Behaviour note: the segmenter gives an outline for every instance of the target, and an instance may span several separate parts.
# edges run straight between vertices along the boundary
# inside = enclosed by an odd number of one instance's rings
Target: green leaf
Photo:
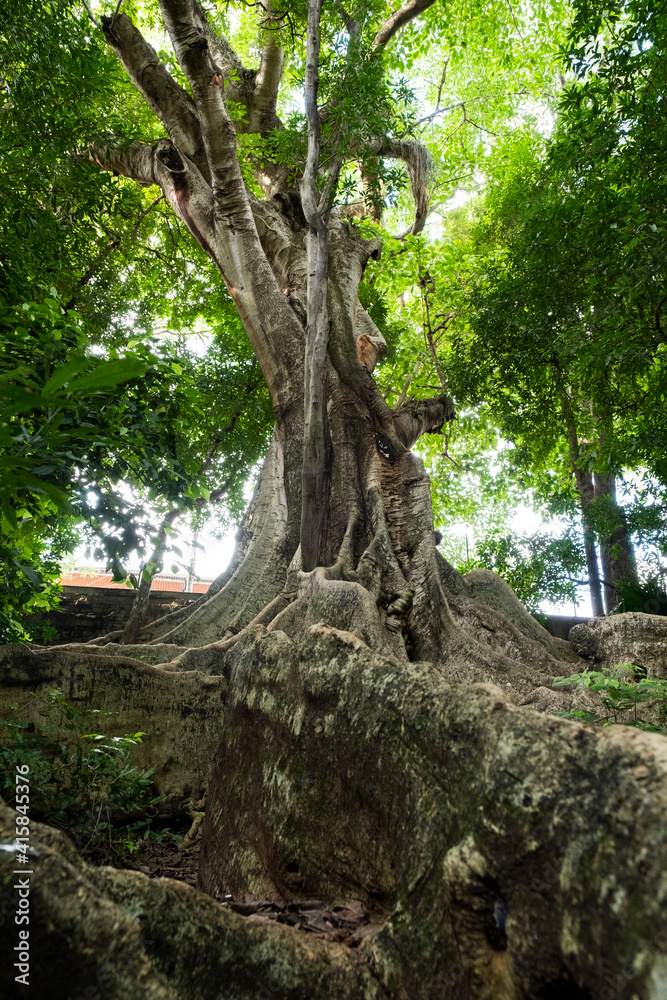
[[[148,365],[141,362],[120,360],[100,364],[93,372],[75,379],[71,385],[71,391],[81,393],[109,388],[127,381],[142,377],[148,369]]]
[[[84,357],[80,357],[58,367],[47,381],[42,390],[42,395],[47,396],[61,388],[77,374],[91,365],[90,360]]]

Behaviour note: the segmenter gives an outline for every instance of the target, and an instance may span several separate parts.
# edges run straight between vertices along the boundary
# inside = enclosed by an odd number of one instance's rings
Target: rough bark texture
[[[585,625],[577,625],[570,631],[570,644],[578,654],[591,660],[596,664],[596,669],[622,664],[631,664],[644,669],[649,678],[667,678],[667,618],[637,612],[592,619]]]
[[[601,540],[601,550],[603,573],[603,588],[605,607],[607,614],[620,603],[621,595],[615,584],[625,582],[638,583],[637,565],[624,511],[619,506],[616,499],[616,480],[614,474],[605,475],[596,473],[594,477],[594,489],[596,501],[604,501],[607,506],[607,516],[611,524]]]
[[[234,913],[221,909],[213,900],[183,884],[167,879],[151,880],[139,872],[91,867],[81,861],[70,841],[62,833],[35,823],[32,832],[30,891],[30,984],[28,988],[14,981],[16,930],[10,917],[16,907],[15,883],[14,860],[9,851],[0,852],[0,870],[3,925],[0,931],[0,987],[7,1000],[25,996],[54,1000],[78,997],[118,1000],[251,1000],[264,997],[288,997],[292,1000],[348,999],[379,1000],[384,996],[368,967],[343,946],[298,936],[285,926],[253,924]],[[13,840],[16,814],[0,802],[0,839],[4,846]]]
[[[163,689],[176,682],[161,710],[193,685],[202,692],[192,716],[199,718],[216,683],[220,745],[211,762],[200,883],[208,894],[255,892],[283,900],[324,899],[335,904],[361,899],[379,926],[356,951],[301,936],[295,930],[243,920],[192,888],[163,879],[84,865],[62,833],[33,823],[31,835],[31,994],[58,999],[96,988],[111,998],[337,997],[470,1000],[611,996],[657,1000],[667,991],[667,892],[662,875],[667,859],[663,817],[667,799],[667,745],[664,739],[621,727],[598,731],[511,704],[507,689],[483,684],[448,684],[439,665],[380,655],[350,632],[315,623],[296,642],[278,629],[255,626],[226,652],[218,651],[216,676],[145,664],[125,704],[146,698],[148,674]],[[22,653],[28,666],[11,674],[15,685],[60,671],[96,676],[95,696],[118,695],[117,677],[127,685],[128,647],[98,648]],[[0,812],[3,915],[11,915],[15,906],[14,813],[4,807]],[[17,929],[9,919],[0,932],[5,995],[14,996],[10,958]],[[465,669],[466,652],[443,656],[450,668]]]
[[[143,767],[155,767],[154,780],[158,792],[165,796],[161,809],[167,814],[181,811],[188,801],[196,802],[205,794],[213,756],[220,740],[222,712],[227,685],[226,677],[177,671],[161,664],[184,652],[180,647],[107,645],[103,647],[74,644],[35,652],[24,646],[0,646],[0,718],[11,718],[11,706],[17,702],[22,717],[38,723],[40,703],[32,694],[41,695],[53,689],[61,690],[73,705],[117,714],[103,718],[104,732],[111,736],[143,731],[149,734],[135,750],[135,762]]]
[[[667,791],[667,746],[664,739],[621,728],[599,732],[512,706],[493,685],[449,686],[433,663],[407,664],[373,654],[355,636],[315,625],[297,647],[284,634],[259,631],[232,652],[224,738],[209,787],[201,882],[208,891],[251,889],[289,899],[324,892],[329,899],[361,898],[386,925],[363,949],[384,989],[412,997],[436,995],[458,998],[587,996],[604,988],[610,978],[628,975],[617,996],[659,997],[667,987],[667,922],[662,875],[666,851],[662,817]]]

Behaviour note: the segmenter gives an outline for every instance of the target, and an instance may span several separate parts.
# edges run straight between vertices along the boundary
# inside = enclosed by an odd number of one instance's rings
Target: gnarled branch
[[[243,182],[236,155],[236,133],[228,112],[223,94],[223,67],[219,65],[209,44],[209,34],[205,29],[205,16],[194,0],[160,0],[160,7],[164,23],[170,36],[179,63],[189,82],[198,111],[214,192],[240,195],[241,203],[245,200]]]
[[[425,145],[413,140],[404,140],[378,137],[370,142],[370,149],[380,157],[399,159],[405,161],[415,204],[415,218],[413,224],[404,235],[415,235],[422,231],[426,221],[428,209],[428,182],[432,167],[432,159],[429,151]]]
[[[103,17],[101,22],[104,36],[123,66],[129,78],[151,109],[164,125],[172,139],[181,151],[195,162],[205,177],[209,173],[202,145],[201,131],[194,103],[191,97],[173,78],[159,60],[157,53],[125,14],[119,14],[115,18]]]
[[[155,184],[160,184],[158,173],[159,164],[156,158],[156,153],[165,143],[170,146],[169,140],[159,140],[154,143],[148,144],[137,141],[126,147],[102,146],[88,146],[88,153],[90,161],[103,170],[109,171],[129,178],[140,184],[148,186]]]
[[[407,448],[411,448],[414,443],[424,434],[435,434],[440,433],[444,424],[454,419],[455,413],[453,401],[448,395],[444,394],[438,397],[405,403],[397,411],[394,419],[398,437]]]

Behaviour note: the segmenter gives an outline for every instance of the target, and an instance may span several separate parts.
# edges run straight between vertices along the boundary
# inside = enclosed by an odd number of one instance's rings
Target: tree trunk
[[[133,604],[120,640],[121,644],[131,644],[135,642],[145,619],[148,609],[152,584],[155,574],[161,571],[168,530],[181,513],[180,507],[169,512],[164,519],[155,538],[155,544],[152,552],[142,565],[139,576],[139,583]]]
[[[608,613],[620,603],[621,595],[615,585],[621,582],[638,583],[637,567],[632,544],[629,535],[627,522],[624,511],[618,504],[616,498],[616,483],[614,474],[603,474],[595,472],[594,489],[595,500],[604,503],[602,515],[605,526],[600,543],[603,570],[605,608]]]
[[[327,367],[330,503],[320,565],[303,573],[300,552],[304,382],[285,381],[296,403],[279,411],[271,444],[228,571],[193,609],[142,629],[139,644],[6,650],[2,697],[7,708],[19,689],[58,688],[89,707],[114,707],[120,727],[160,732],[142,746],[142,764],[155,764],[158,789],[185,803],[202,792],[202,770],[210,767],[200,884],[211,895],[255,893],[288,902],[316,897],[332,905],[361,900],[375,925],[356,953],[334,943],[304,941],[298,930],[245,923],[185,886],[82,865],[52,831],[35,831],[33,918],[35,980],[45,983],[53,954],[72,970],[65,995],[104,983],[110,997],[203,998],[277,996],[289,998],[380,997],[521,1000],[598,995],[613,981],[619,998],[663,996],[667,964],[667,904],[659,875],[667,859],[663,819],[667,790],[665,740],[635,731],[601,732],[539,713],[588,704],[550,689],[554,676],[570,671],[566,653],[522,608],[506,584],[482,570],[462,578],[436,552],[428,477],[409,446],[422,432],[438,430],[449,411],[446,399],[406,404],[383,424],[369,372],[353,366],[344,348],[355,314],[344,308],[354,237],[333,226],[329,309],[332,322]],[[2,854],[3,872],[10,886],[15,858]]]
[[[584,546],[588,575],[592,612],[595,617],[603,615],[605,609],[603,604],[597,552],[594,532],[582,509],[582,522],[584,537]]]
[[[597,617],[604,614],[604,609],[595,540],[595,532],[590,516],[590,508],[594,498],[594,486],[592,473],[583,467],[580,460],[579,443],[572,407],[567,394],[563,392],[562,401],[567,428],[570,459],[580,503],[584,541],[584,546],[593,616]]]

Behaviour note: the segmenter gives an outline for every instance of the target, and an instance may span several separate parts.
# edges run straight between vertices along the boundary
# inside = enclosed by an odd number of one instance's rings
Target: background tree
[[[528,468],[555,468],[554,451],[564,453],[582,511],[593,612],[611,609],[619,600],[618,584],[637,584],[637,572],[625,513],[617,501],[616,480],[623,468],[662,477],[662,418],[654,402],[664,379],[660,316],[664,300],[664,188],[659,164],[664,157],[664,132],[657,123],[664,85],[664,27],[662,14],[640,4],[608,9],[577,7],[571,31],[569,65],[573,82],[564,89],[555,137],[543,144],[530,137],[510,141],[507,156],[515,167],[498,175],[475,235],[475,250],[483,256],[470,287],[475,310],[472,335],[460,333],[452,355],[450,377],[467,397],[491,400],[507,436],[520,444]],[[603,562],[600,588],[594,540],[597,533]]]

